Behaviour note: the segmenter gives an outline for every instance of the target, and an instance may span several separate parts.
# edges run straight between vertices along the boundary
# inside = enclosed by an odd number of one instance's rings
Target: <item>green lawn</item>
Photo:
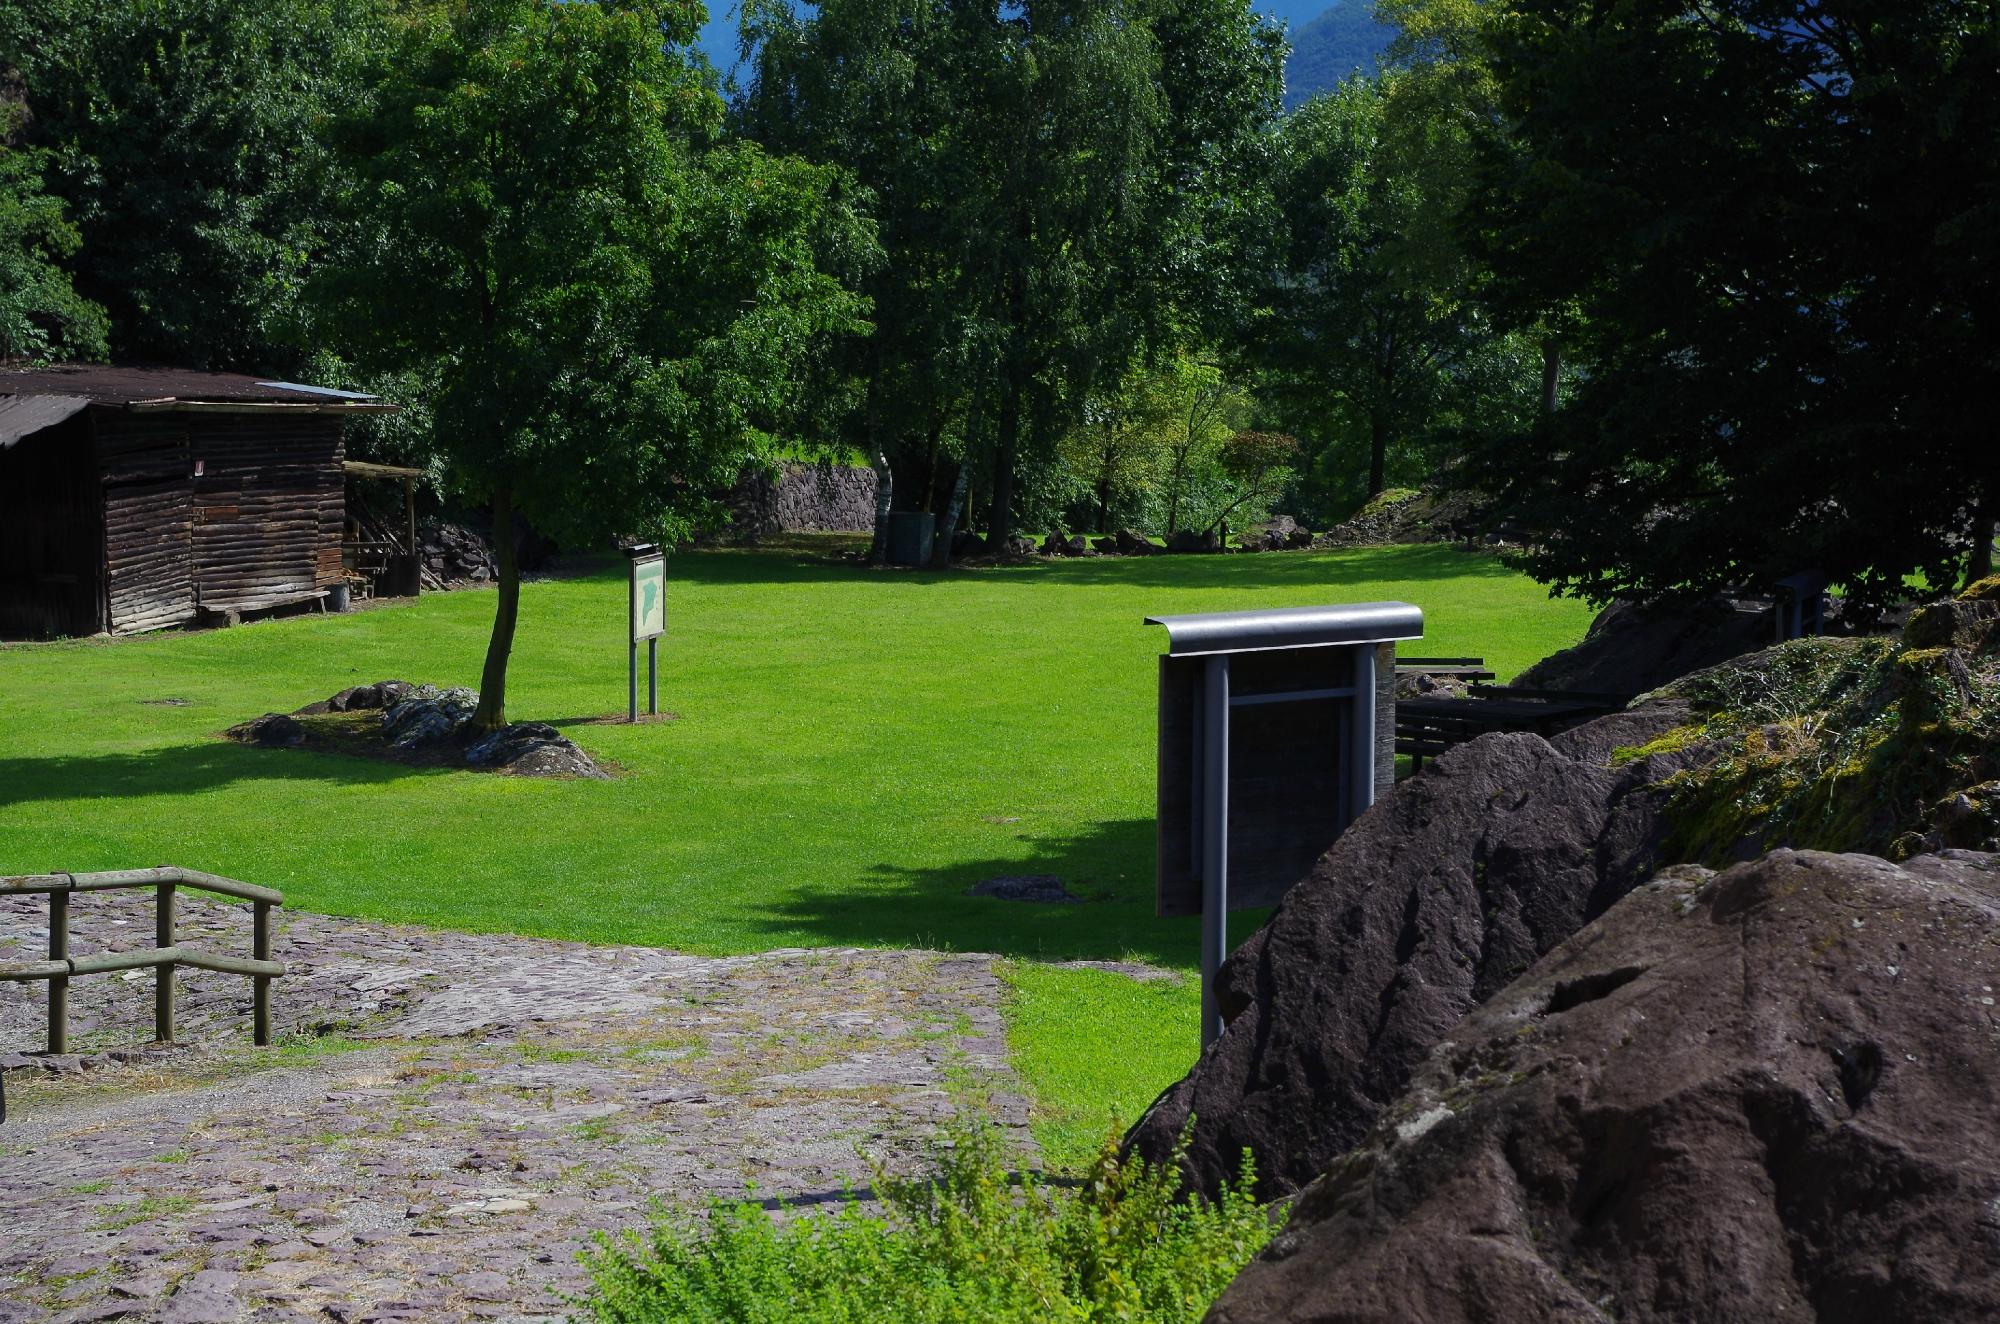
[[[281,888],[295,907],[382,919],[719,953],[822,944],[929,945],[1040,960],[1131,957],[1186,968],[1195,958],[1196,924],[1151,915],[1153,711],[1162,632],[1140,624],[1146,614],[1392,598],[1422,605],[1429,629],[1420,652],[1483,655],[1505,676],[1580,636],[1589,615],[1484,557],[1437,546],[1317,554],[1091,560],[942,575],[863,571],[799,549],[684,553],[672,559],[661,700],[680,720],[636,727],[588,723],[624,707],[623,566],[584,578],[527,585],[510,687],[510,716],[558,721],[589,751],[626,772],[613,783],[555,783],[236,746],[215,738],[228,724],[379,678],[475,682],[494,601],[490,592],[459,592],[340,617],[303,617],[208,633],[0,648],[0,873],[178,863]],[[1154,1079],[1091,1091],[1094,1009],[1115,977],[1060,970],[1032,980],[1034,1015],[1071,1028],[1064,1072],[1025,1068],[1057,1112],[1133,1111],[1193,1056],[1193,1001],[1163,1002],[1147,1056]],[[1060,873],[1087,904],[1044,908],[965,897],[968,885],[1003,871]]]

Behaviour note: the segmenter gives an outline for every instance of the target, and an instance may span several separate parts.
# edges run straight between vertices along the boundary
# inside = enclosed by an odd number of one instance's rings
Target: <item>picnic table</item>
[[[1625,706],[1632,696],[1482,685],[1473,687],[1470,697],[1399,699],[1396,704],[1396,752],[1413,757],[1413,772],[1421,771],[1424,758],[1438,756],[1453,746],[1494,731],[1526,731],[1548,737]]]

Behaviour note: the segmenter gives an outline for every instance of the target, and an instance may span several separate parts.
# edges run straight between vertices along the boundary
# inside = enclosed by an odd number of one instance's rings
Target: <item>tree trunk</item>
[[[1561,348],[1552,336],[1543,338],[1542,347],[1542,377],[1541,414],[1544,419],[1551,418],[1558,408],[1562,360]]]
[[[958,465],[951,493],[942,522],[937,532],[932,557],[932,566],[941,569],[949,567],[951,560],[951,548],[967,499],[971,466],[969,457]]]
[[[1967,587],[1994,574],[1994,550],[1996,534],[1996,521],[1992,495],[1989,489],[1983,492],[1975,509],[1972,524],[1972,545],[1967,567]]]
[[[1007,540],[1012,532],[1013,472],[1017,447],[1023,389],[1017,375],[1010,372],[1001,400],[995,439],[993,488],[988,525],[989,553],[1004,556]]]
[[[868,555],[868,564],[883,564],[887,554],[888,529],[893,502],[894,475],[884,450],[871,444],[868,462],[878,481],[875,509],[873,537]]]
[[[865,449],[869,464],[877,479],[877,489],[872,539],[867,558],[868,564],[877,565],[886,562],[889,518],[893,505],[893,474],[881,438],[881,425],[876,382],[870,379],[865,415]]]
[[[1169,481],[1169,506],[1166,523],[1165,536],[1171,538],[1178,530],[1178,514],[1187,456],[1186,452],[1177,450],[1174,455]]]
[[[1386,450],[1388,435],[1387,419],[1381,410],[1371,412],[1370,464],[1367,495],[1371,500],[1382,492],[1385,486]]]
[[[495,488],[492,507],[498,590],[495,619],[482,674],[479,703],[470,721],[476,730],[492,730],[506,725],[505,707],[507,671],[518,618],[520,582],[510,489],[503,483]]]
[[[938,465],[942,436],[947,419],[946,411],[940,409],[934,416],[934,421],[928,435],[923,483],[919,493],[921,501],[919,508],[925,512],[933,512],[935,508],[935,494]]]
[[[1108,514],[1112,477],[1110,461],[1108,457],[1101,470],[1097,490],[1097,503],[1096,532],[1101,535],[1108,533]]]

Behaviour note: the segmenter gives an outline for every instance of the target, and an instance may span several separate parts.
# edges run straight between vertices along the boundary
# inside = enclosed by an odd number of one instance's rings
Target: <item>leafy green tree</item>
[[[575,545],[618,533],[668,540],[687,533],[765,431],[783,420],[815,354],[864,328],[862,302],[847,285],[873,253],[870,232],[845,203],[836,174],[720,138],[722,107],[705,66],[684,54],[701,10],[643,1],[466,0],[404,15],[376,73],[373,95],[339,122],[335,139],[353,180],[346,262],[321,287],[363,366],[436,364],[436,429],[450,481],[467,496],[490,504],[497,531],[499,598],[474,722],[485,728],[504,724],[507,665],[519,612],[520,578],[507,532],[518,509],[538,528]]]
[[[328,114],[353,100],[362,55],[381,35],[387,5],[379,0],[274,0],[249,6],[230,0],[35,0],[0,6],[0,67],[19,70],[31,113],[25,143],[38,149],[47,191],[64,202],[80,242],[63,257],[78,293],[109,311],[109,351],[119,357],[255,371],[290,371],[300,362],[299,299],[309,263],[323,243],[327,182],[318,129]]]
[[[1033,0],[981,30],[989,38],[974,128],[978,175],[998,188],[969,267],[990,298],[982,320],[996,350],[997,389],[989,531],[997,541],[1013,530],[1016,469],[1025,453],[1038,460],[1077,415],[1093,389],[1122,376],[1142,353],[1183,341],[1236,309],[1261,218],[1265,137],[1278,103],[1280,44],[1242,0],[1187,0],[1152,11],[1107,0]]]
[[[1429,427],[1455,376],[1493,334],[1470,296],[1474,273],[1454,227],[1470,181],[1469,162],[1423,100],[1397,97],[1398,75],[1379,81],[1350,79],[1329,95],[1316,98],[1287,119],[1281,133],[1276,191],[1282,216],[1281,255],[1262,311],[1249,328],[1252,358],[1264,369],[1267,387],[1291,415],[1326,418],[1335,437],[1358,436],[1367,458],[1366,495],[1383,491],[1393,442]]]
[[[1492,296],[1520,324],[1565,308],[1575,315],[1567,345],[1578,366],[1562,405],[1533,426],[1488,438],[1476,475],[1541,535],[1528,564],[1557,589],[1595,598],[1696,593],[1818,568],[1863,602],[1894,598],[1918,571],[1939,584],[1990,569],[2000,465],[1991,405],[2000,382],[2000,262],[1990,239],[2000,221],[2000,102],[1991,93],[2000,40],[1993,3],[1779,0],[1636,3],[1626,0],[1507,0],[1482,31],[1509,143],[1487,155],[1470,218],[1493,274]]]
[[[40,154],[11,146],[10,120],[19,110],[0,100],[0,359],[96,358],[105,353],[105,317],[102,309],[76,294],[61,261],[73,255],[80,241],[59,200],[42,189]]]
[[[1148,376],[1143,388],[1151,403],[1149,414],[1160,421],[1164,459],[1160,494],[1165,507],[1163,530],[1169,537],[1183,528],[1182,517],[1193,506],[1196,491],[1214,491],[1222,444],[1233,434],[1250,406],[1247,397],[1230,383],[1219,366],[1183,351]]]
[[[883,558],[896,477],[892,457],[920,448],[932,464],[951,416],[963,406],[969,389],[964,327],[969,312],[955,238],[978,196],[950,142],[957,115],[951,9],[937,0],[831,0],[805,15],[785,0],[749,5],[744,16],[745,47],[754,57],[750,84],[736,112],[742,128],[766,147],[842,168],[860,183],[886,259],[869,268],[862,284],[876,314],[873,334],[846,343],[836,360],[826,365],[828,389],[817,408],[803,415],[808,443],[861,449],[877,477],[877,508],[871,560]]]

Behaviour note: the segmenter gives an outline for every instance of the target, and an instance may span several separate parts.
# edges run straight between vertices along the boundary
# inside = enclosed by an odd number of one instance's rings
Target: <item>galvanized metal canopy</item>
[[[1150,617],[1145,622],[1165,627],[1170,635],[1169,656],[1182,656],[1371,643],[1417,638],[1422,635],[1422,610],[1411,604],[1395,601]]]
[[[1395,642],[1422,636],[1421,609],[1400,601],[1145,618],[1169,630],[1169,652],[1161,657],[1156,835],[1158,913],[1201,916],[1202,1041],[1205,1048],[1223,1029],[1215,983],[1228,949],[1229,910],[1275,905],[1352,821],[1373,804],[1379,783],[1393,776],[1394,719],[1392,694]]]

